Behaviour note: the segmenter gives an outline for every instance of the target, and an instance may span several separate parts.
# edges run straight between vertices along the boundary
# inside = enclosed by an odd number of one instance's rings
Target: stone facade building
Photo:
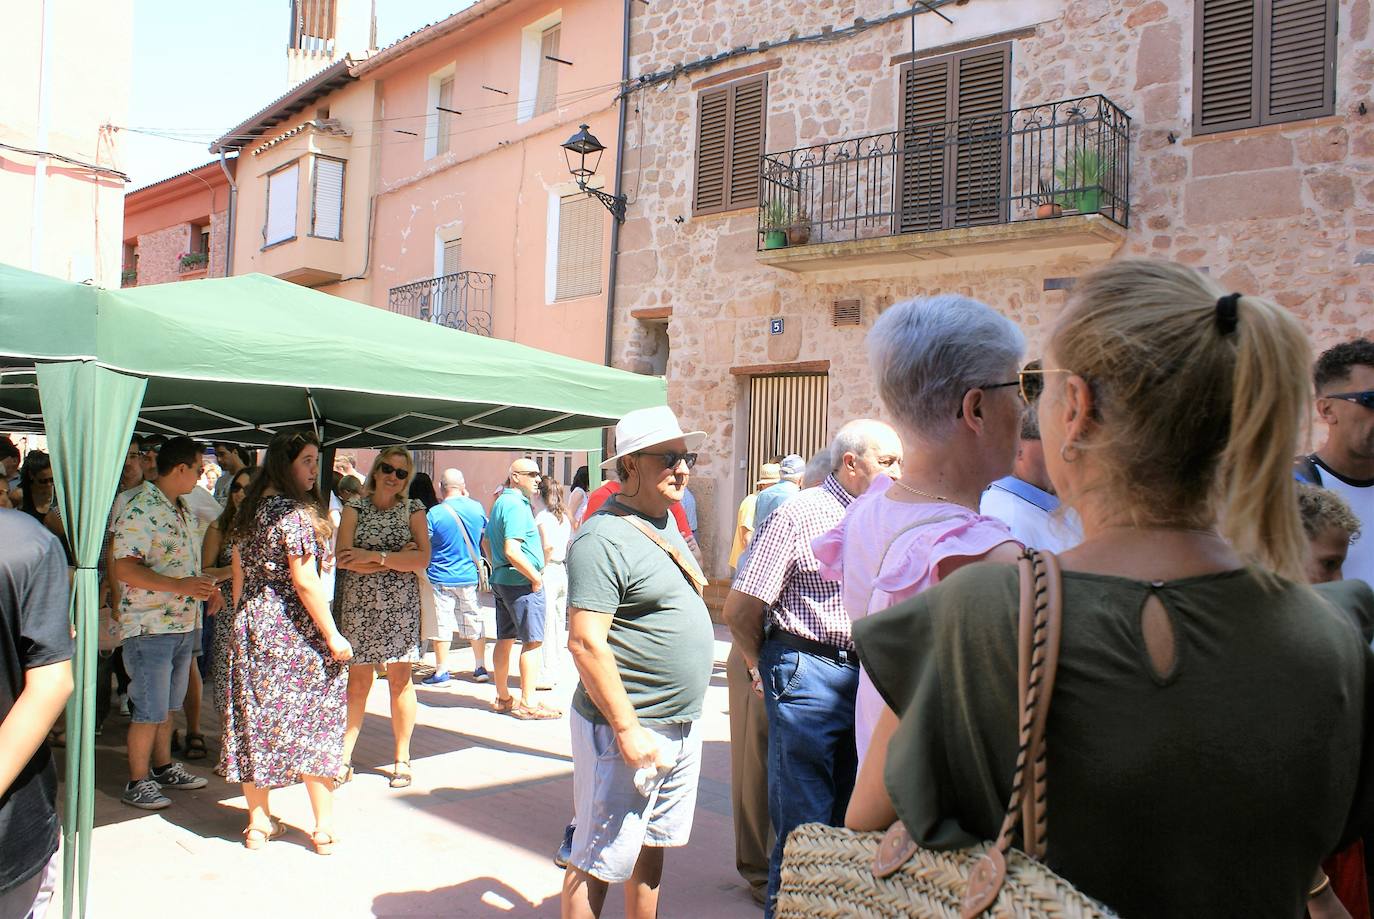
[[[693,479],[709,573],[724,578],[734,511],[764,457],[816,447],[846,420],[881,413],[864,352],[865,329],[894,300],[957,291],[992,303],[1025,329],[1035,357],[1075,278],[1105,260],[1126,255],[1162,257],[1205,268],[1233,290],[1263,294],[1295,311],[1320,347],[1374,329],[1374,59],[1369,3],[1358,0],[1192,2],[1173,0],[959,0],[912,17],[910,5],[889,0],[822,0],[800,6],[775,0],[706,0],[693,4],[633,5],[629,105],[621,178],[631,203],[618,248],[614,344],[616,366],[667,374],[670,400],[687,425],[711,432]]]
[[[124,199],[124,239],[121,285],[126,287],[227,275],[228,216],[230,195],[229,179],[217,160],[131,192]],[[230,177],[234,174],[236,160],[225,163]]]

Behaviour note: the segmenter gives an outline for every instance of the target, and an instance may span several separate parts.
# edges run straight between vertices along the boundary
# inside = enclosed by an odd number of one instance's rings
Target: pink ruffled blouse
[[[949,558],[963,557],[973,561],[1004,542],[1015,541],[1007,525],[962,506],[943,502],[909,503],[886,497],[893,480],[881,475],[848,508],[839,525],[812,543],[822,577],[842,583],[843,604],[852,621],[886,609],[936,584],[940,578],[939,565]],[[866,674],[861,670],[856,706],[856,745],[861,763],[884,703]]]

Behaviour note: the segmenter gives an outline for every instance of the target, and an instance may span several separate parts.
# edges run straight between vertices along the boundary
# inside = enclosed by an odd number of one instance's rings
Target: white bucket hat
[[[675,413],[667,405],[631,411],[617,423],[615,431],[615,443],[616,453],[601,464],[602,469],[612,469],[616,461],[623,457],[656,445],[680,438],[685,439],[687,451],[694,451],[704,440],[707,435],[703,431],[683,432]]]

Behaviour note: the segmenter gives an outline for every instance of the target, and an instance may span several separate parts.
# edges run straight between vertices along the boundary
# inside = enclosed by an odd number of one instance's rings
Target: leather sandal
[[[349,762],[332,780],[332,787],[337,790],[352,780],[354,776],[354,766]]]
[[[503,698],[497,697],[492,706],[493,711],[499,714],[511,714],[515,708],[515,700],[513,696],[508,696]]]
[[[516,718],[522,720],[557,720],[563,716],[563,712],[544,706],[541,702],[531,706],[520,705],[510,713]]]
[[[393,773],[389,781],[389,787],[394,788],[404,788],[409,787],[412,783],[413,778],[411,770],[411,764],[408,759],[407,761],[397,761],[393,767]]]
[[[270,829],[266,830],[251,826],[242,831],[245,848],[251,850],[259,850],[268,842],[283,835],[286,830],[285,824],[275,817],[270,817]]]
[[[316,853],[320,855],[331,855],[335,844],[339,838],[332,831],[316,830],[311,836],[311,841]]]

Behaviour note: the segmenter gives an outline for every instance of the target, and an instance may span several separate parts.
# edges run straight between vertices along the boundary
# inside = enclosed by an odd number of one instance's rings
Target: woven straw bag
[[[1051,553],[1027,550],[1020,559],[1020,600],[1018,642],[1018,692],[1021,712],[1018,756],[1007,813],[995,842],[955,851],[934,851],[917,846],[899,819],[885,832],[860,832],[813,823],[796,828],[787,838],[775,914],[778,919],[847,919],[851,917],[930,917],[964,919],[986,915],[1000,919],[1092,919],[1114,915],[1042,864],[1047,841],[1045,728],[1059,654],[1062,610],[1058,561]],[[1021,837],[1021,849],[1011,848],[1013,836]],[[1030,794],[1023,793],[1029,776]]]

